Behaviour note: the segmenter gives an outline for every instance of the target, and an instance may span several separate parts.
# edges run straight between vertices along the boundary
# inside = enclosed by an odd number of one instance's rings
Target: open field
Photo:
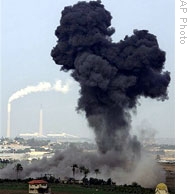
[[[28,194],[28,184],[26,183],[9,182],[4,182],[2,183],[1,181],[0,186],[0,194]]]
[[[113,194],[134,193],[153,194],[154,194],[154,190],[152,189],[146,189],[139,186],[93,186],[74,185],[66,184],[60,184],[62,183],[57,184],[53,183],[55,184],[49,184],[50,187],[52,191],[52,194],[97,194]],[[28,194],[28,185],[27,183],[23,183],[13,182],[11,183],[0,183],[0,194]]]
[[[52,194],[132,194],[136,193],[141,194],[154,194],[154,187],[153,189],[143,188],[139,186],[113,186],[115,185],[109,186],[104,185],[98,186],[86,186],[82,185],[66,184],[57,183],[59,184],[52,183],[54,184],[49,184],[50,187],[52,191]],[[9,183],[5,182],[7,183],[0,183],[0,194],[28,194],[28,184],[26,183],[21,183],[15,182]],[[176,193],[173,191],[169,193],[172,194]]]
[[[0,190],[0,194],[28,194],[28,192],[24,190]]]

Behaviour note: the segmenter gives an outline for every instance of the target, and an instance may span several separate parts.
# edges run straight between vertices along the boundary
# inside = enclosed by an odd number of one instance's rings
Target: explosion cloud
[[[153,98],[160,100],[164,100],[168,98],[167,92],[167,88],[170,82],[170,75],[168,71],[163,72],[165,60],[165,52],[160,49],[155,35],[151,34],[146,30],[135,30],[132,36],[125,36],[124,40],[119,41],[118,43],[112,42],[111,36],[116,31],[111,26],[112,15],[104,8],[100,1],[93,1],[87,2],[83,1],[71,6],[65,7],[62,13],[60,24],[54,32],[58,39],[57,44],[52,50],[51,55],[56,64],[61,65],[61,71],[70,71],[73,78],[79,82],[81,88],[80,93],[80,97],[78,101],[78,111],[84,111],[89,124],[94,130],[99,151],[106,154],[109,151],[129,151],[135,155],[139,155],[140,151],[140,144],[136,138],[130,136],[131,121],[130,110],[136,108],[138,100],[141,96]]]

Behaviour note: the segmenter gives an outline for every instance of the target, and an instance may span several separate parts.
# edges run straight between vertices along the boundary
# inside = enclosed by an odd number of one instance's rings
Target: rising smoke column
[[[30,85],[24,88],[17,91],[11,95],[8,101],[7,112],[8,112],[7,121],[7,137],[10,137],[10,133],[11,129],[10,124],[11,106],[11,103],[15,100],[23,97],[32,93],[36,93],[41,92],[50,91],[52,90],[64,93],[67,93],[69,89],[70,80],[69,82],[64,85],[63,85],[61,80],[57,80],[54,85],[48,82],[41,82],[36,85],[32,86]]]
[[[73,78],[79,82],[81,88],[80,93],[80,97],[78,101],[78,111],[85,111],[89,125],[93,128],[96,135],[96,141],[100,152],[105,153],[110,150],[121,151],[126,149],[136,153],[140,153],[140,145],[138,141],[135,137],[131,137],[130,132],[131,119],[130,110],[136,108],[138,100],[141,96],[153,98],[160,100],[164,100],[168,98],[167,94],[167,90],[170,80],[170,76],[169,72],[163,72],[165,60],[165,52],[160,49],[155,35],[151,34],[146,30],[135,30],[132,36],[125,36],[124,40],[117,43],[112,42],[111,35],[116,31],[111,26],[112,15],[104,8],[100,1],[93,1],[87,2],[83,1],[71,6],[65,7],[62,13],[60,24],[54,32],[58,39],[57,44],[52,50],[51,55],[56,64],[61,65],[61,70],[66,71],[70,71]]]

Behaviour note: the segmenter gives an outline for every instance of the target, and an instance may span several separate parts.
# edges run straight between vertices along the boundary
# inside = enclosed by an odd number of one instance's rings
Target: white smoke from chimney
[[[40,113],[40,117],[39,130],[39,136],[43,136],[43,113],[42,106],[41,104]]]
[[[53,90],[58,92],[67,93],[69,90],[70,84],[73,82],[69,80],[69,81],[66,82],[66,84],[62,84],[62,82],[61,80],[57,80],[54,85],[48,82],[41,82],[38,84],[34,86],[28,86],[24,88],[17,91],[11,95],[8,101],[8,105],[7,110],[8,114],[7,123],[7,137],[10,137],[10,120],[11,106],[11,102],[12,102],[17,99],[21,98],[29,94],[34,93],[46,91],[51,91]]]
[[[64,85],[62,85],[62,81],[61,80],[57,80],[53,87],[53,90],[64,93],[67,93],[69,90],[69,82]]]
[[[44,91],[49,91],[51,87],[51,84],[48,82],[40,82],[38,85],[34,86],[28,86],[25,88],[18,91],[11,95],[11,97],[9,99],[9,103],[10,103],[15,100],[19,98],[23,97],[31,93],[39,92]]]
[[[8,102],[10,103],[15,100],[25,96],[31,93],[35,93],[45,91],[49,91],[54,90],[59,92],[66,93],[69,91],[69,87],[70,81],[64,85],[63,85],[61,80],[57,80],[55,84],[53,86],[48,82],[40,82],[38,85],[34,86],[27,86],[27,87],[20,90],[12,94],[11,97],[10,97]]]
[[[10,117],[11,109],[11,105],[12,104],[8,103],[7,110],[8,113],[7,118],[7,137],[10,138]]]

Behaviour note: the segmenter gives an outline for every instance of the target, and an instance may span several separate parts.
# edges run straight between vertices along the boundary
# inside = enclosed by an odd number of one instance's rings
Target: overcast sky
[[[72,79],[68,73],[59,72],[60,67],[55,64],[50,55],[51,50],[56,44],[57,37],[54,34],[56,28],[59,24],[61,13],[65,6],[72,5],[79,1],[73,0],[2,0],[2,46],[1,73],[2,77],[1,82],[1,100],[2,104],[1,113],[1,127],[0,136],[6,136],[7,120],[7,105],[9,97],[15,92],[28,86],[36,85],[40,82],[45,81],[54,84],[56,80],[61,80],[65,83]],[[132,133],[138,134],[141,129],[145,130],[149,133],[155,133],[156,137],[175,137],[174,118],[174,86],[175,82],[174,77],[174,25],[175,13],[173,0],[159,0],[155,1],[151,0],[102,0],[102,2],[113,17],[112,24],[116,31],[112,38],[116,42],[133,33],[133,29],[145,29],[157,36],[158,41],[160,48],[166,52],[165,70],[171,71],[171,82],[169,88],[169,100],[162,102],[151,99],[140,99],[140,105],[137,107],[136,114],[132,114]],[[87,124],[84,114],[78,114],[75,110],[79,93],[79,89],[78,84],[73,81],[71,84],[68,92],[64,94],[60,92],[53,91],[33,93],[12,102],[11,121],[11,136],[16,136],[20,133],[37,132],[39,128],[39,123],[40,107],[42,104],[43,109],[44,125],[44,133],[55,133],[64,132],[83,137],[93,137],[93,133]]]

